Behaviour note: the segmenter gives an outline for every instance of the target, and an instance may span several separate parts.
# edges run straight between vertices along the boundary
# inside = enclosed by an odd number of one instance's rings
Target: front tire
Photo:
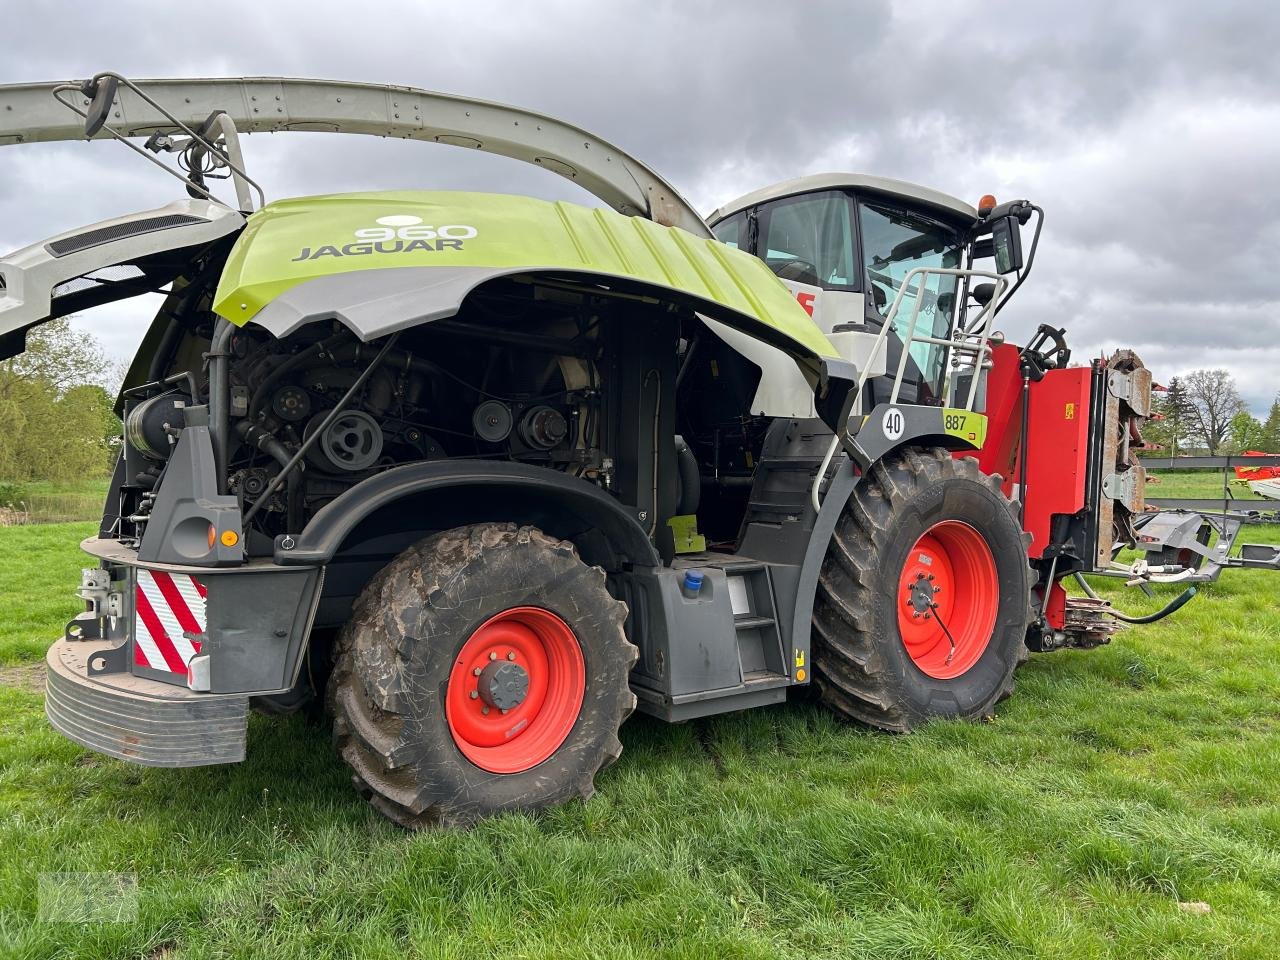
[[[1024,537],[1009,501],[1001,495],[998,478],[983,475],[972,458],[958,460],[942,449],[902,449],[876,464],[859,483],[839,520],[821,572],[814,610],[814,667],[821,699],[838,714],[879,729],[906,733],[931,718],[986,717],[1012,690],[1014,669],[1028,656],[1025,644],[1032,581]]]
[[[627,606],[607,593],[603,570],[583,564],[570,542],[556,540],[533,528],[489,522],[432,535],[396,557],[365,587],[340,638],[329,693],[336,747],[352,769],[355,784],[377,809],[404,827],[461,826],[504,811],[533,811],[594,792],[594,776],[620,755],[619,726],[636,704],[627,679],[638,652],[622,632]]]

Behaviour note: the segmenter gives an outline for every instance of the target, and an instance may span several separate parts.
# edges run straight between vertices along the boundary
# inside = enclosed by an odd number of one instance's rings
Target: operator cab
[[[917,315],[915,335],[949,341],[971,298],[979,306],[985,290],[970,290],[966,277],[944,273],[919,274],[902,290],[909,273],[919,267],[958,271],[995,254],[995,243],[984,238],[993,232],[992,220],[962,201],[934,190],[897,180],[857,174],[834,173],[802,177],[747,194],[715,211],[707,218],[718,240],[757,255],[783,280],[825,334],[848,332],[878,333],[893,312],[892,334],[887,338],[883,363],[889,374],[898,369],[912,316]],[[899,396],[900,402],[939,406],[947,403],[947,345],[916,340],[910,344]],[[864,391],[864,412],[888,398],[892,375],[869,380]],[[1020,250],[1004,247],[998,268],[999,273],[1015,272],[1022,267]],[[901,300],[895,313],[892,308],[901,291]]]

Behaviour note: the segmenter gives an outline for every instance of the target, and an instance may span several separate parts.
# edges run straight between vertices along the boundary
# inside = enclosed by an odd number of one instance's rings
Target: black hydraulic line
[[[701,489],[701,480],[700,469],[696,456],[683,438],[678,435],[675,440],[677,463],[681,494],[678,509],[681,514],[696,514],[700,503]]]
[[[1160,620],[1179,609],[1197,594],[1197,587],[1189,586],[1186,590],[1160,611],[1146,616],[1138,617],[1131,617],[1112,610],[1107,612],[1113,617],[1126,623],[1133,624],[1149,624]]]
[[[1192,599],[1198,592],[1196,586],[1189,586],[1186,590],[1161,610],[1149,615],[1138,617],[1132,617],[1113,610],[1105,611],[1111,616],[1123,622],[1136,625],[1148,624],[1153,623],[1175,612]],[[1077,572],[1074,575],[1077,583],[1088,596],[1096,601],[1102,599],[1090,586],[1081,573]]]
[[[1087,596],[1095,600],[1103,599],[1098,595],[1080,572],[1075,572],[1074,577],[1077,583]]]
[[[391,335],[375,357],[341,398],[309,438],[305,440],[299,449],[270,482],[262,494],[243,517],[243,526],[247,527],[250,521],[275,492],[283,481],[291,474],[309,450],[336,420],[356,393],[361,389],[391,350],[399,337],[399,331]]]
[[[163,370],[167,368],[172,354],[183,332],[183,327],[176,321],[171,316],[159,343],[152,356],[148,369],[148,380],[155,381],[160,379]]]
[[[950,647],[948,655],[945,662],[948,666],[951,663],[955,653],[956,645],[952,635],[940,615],[939,608],[937,604],[931,601],[928,606],[933,613],[948,640]]]
[[[209,383],[210,431],[214,455],[217,489],[219,494],[226,493],[226,477],[229,419],[229,347],[232,336],[237,328],[226,319],[219,317],[212,337],[208,357]]]

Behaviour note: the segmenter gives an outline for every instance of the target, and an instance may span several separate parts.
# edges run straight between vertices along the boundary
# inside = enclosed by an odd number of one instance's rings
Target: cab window
[[[854,248],[851,202],[845,194],[838,192],[823,192],[779,200],[760,207],[761,229],[760,253],[765,261],[781,279],[820,286],[829,289],[859,289]]]
[[[918,267],[958,268],[961,264],[962,243],[958,231],[917,212],[873,202],[861,202],[860,221],[869,310],[886,319],[908,273]],[[950,329],[958,280],[955,276],[931,274],[926,276],[922,292],[919,277],[912,279],[909,293],[905,294],[894,321],[895,332],[905,339],[917,298],[921,300],[916,329],[917,334],[946,337]],[[938,345],[914,343],[909,353],[928,382],[940,383],[945,350]]]
[[[746,214],[740,212],[723,220],[711,228],[715,239],[729,246],[740,249],[746,249],[747,245],[745,236]]]

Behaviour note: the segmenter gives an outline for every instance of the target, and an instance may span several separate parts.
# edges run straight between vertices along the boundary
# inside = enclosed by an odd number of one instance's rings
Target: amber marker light
[[[978,211],[981,216],[985,217],[996,207],[997,203],[996,199],[993,195],[987,194],[982,196],[978,203]]]

